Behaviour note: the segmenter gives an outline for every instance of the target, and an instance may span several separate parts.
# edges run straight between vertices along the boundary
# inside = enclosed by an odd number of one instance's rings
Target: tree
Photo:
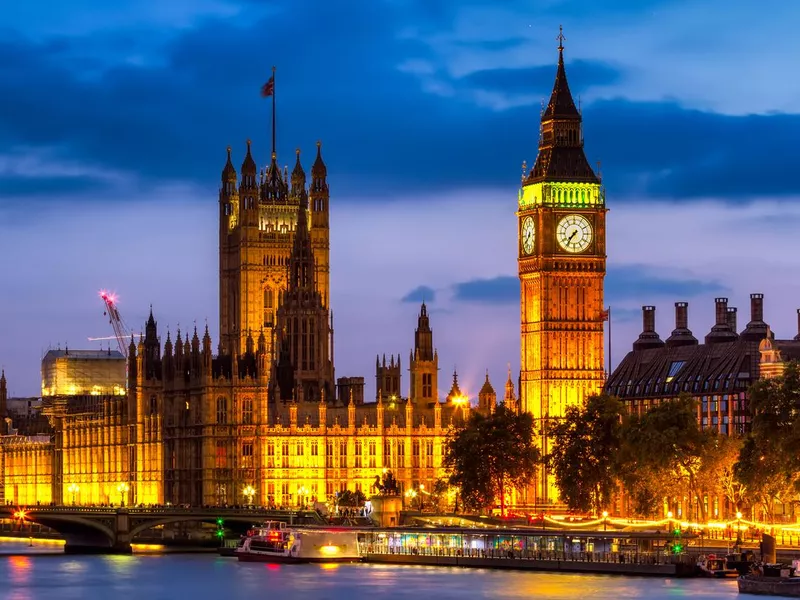
[[[761,505],[768,518],[774,517],[776,500],[788,504],[796,501],[800,480],[792,457],[796,457],[800,451],[800,370],[797,363],[789,363],[780,377],[760,380],[752,385],[749,392],[749,402],[751,417],[751,428],[741,449],[735,468],[736,477],[746,488],[748,498],[753,505]]]
[[[505,513],[505,491],[508,487],[520,489],[528,485],[535,475],[540,462],[540,454],[534,440],[535,429],[532,416],[528,413],[518,414],[501,405],[489,416],[474,411],[465,425],[453,432],[446,444],[445,465],[450,471],[449,483],[460,489],[460,496],[465,507],[480,510],[493,506],[497,497],[501,499],[501,514]]]
[[[698,475],[707,449],[713,442],[714,434],[701,430],[697,422],[696,402],[687,394],[681,394],[677,399],[661,402],[640,417],[631,419],[625,435],[623,454],[626,464],[623,478],[632,495],[639,505],[637,512],[652,512],[660,498],[688,495],[694,498],[700,512],[699,518],[705,522],[707,516]]]
[[[568,407],[565,418],[551,429],[553,445],[547,460],[553,471],[560,497],[571,510],[586,512],[593,511],[598,514],[607,508],[616,489],[619,453],[623,442],[623,420],[626,412],[620,401],[608,396],[593,396],[588,399],[585,407]]]
[[[735,465],[742,447],[743,440],[740,436],[712,433],[708,436],[704,453],[700,467],[697,473],[697,483],[699,488],[711,497],[716,496],[723,496],[733,505],[739,508],[745,488],[735,476]]]

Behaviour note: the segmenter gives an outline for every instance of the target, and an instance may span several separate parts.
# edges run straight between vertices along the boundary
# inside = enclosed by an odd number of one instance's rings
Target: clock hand
[[[578,232],[577,228],[576,230],[574,230],[570,236],[569,235],[568,242],[566,243],[570,243],[572,239]]]

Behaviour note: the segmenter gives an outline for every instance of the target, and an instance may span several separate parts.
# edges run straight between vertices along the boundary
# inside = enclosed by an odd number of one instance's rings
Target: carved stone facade
[[[581,117],[574,103],[567,82],[563,57],[563,47],[559,47],[559,59],[555,83],[547,108],[542,114],[539,151],[535,165],[528,174],[523,173],[518,212],[519,252],[519,274],[521,285],[521,359],[520,398],[521,410],[532,413],[541,436],[540,445],[545,449],[553,442],[547,436],[549,423],[564,416],[567,407],[581,404],[587,397],[600,391],[604,378],[604,279],[606,268],[605,220],[605,198],[600,182],[584,156]],[[533,490],[536,502],[547,503],[555,500],[555,489],[544,469]]]

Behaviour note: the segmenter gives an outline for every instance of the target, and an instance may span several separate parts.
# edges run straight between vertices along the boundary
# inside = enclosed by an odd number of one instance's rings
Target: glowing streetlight
[[[247,485],[243,490],[243,494],[248,500],[248,504],[251,505],[253,504],[253,500],[256,492],[255,488],[251,485]]]
[[[609,514],[608,511],[604,511],[602,512],[603,522],[603,528],[605,532],[607,529],[607,519]]]
[[[117,490],[120,494],[120,505],[123,506],[125,505],[125,496],[129,490],[128,484],[123,482],[117,486]]]
[[[741,522],[742,514],[739,510],[736,514],[737,522],[737,547],[741,542]]]
[[[306,487],[305,486],[301,486],[298,490],[298,504],[302,507],[306,506],[304,500],[308,493],[308,491]]]
[[[68,492],[72,494],[72,504],[75,505],[76,503],[76,496],[80,489],[79,485],[75,484],[76,483],[71,483],[68,487]]]

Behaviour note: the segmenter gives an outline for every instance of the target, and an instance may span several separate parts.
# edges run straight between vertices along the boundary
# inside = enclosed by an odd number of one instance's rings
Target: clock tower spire
[[[521,285],[521,375],[520,406],[535,417],[543,454],[556,442],[548,437],[548,429],[564,415],[567,407],[582,404],[588,396],[601,392],[604,374],[603,293],[606,257],[605,230],[605,199],[600,180],[587,161],[583,147],[582,118],[569,89],[564,62],[564,36],[560,31],[558,64],[552,94],[541,116],[541,134],[536,162],[523,181],[518,200],[519,274]],[[551,476],[543,470],[535,485],[536,502],[550,502],[557,499]]]

